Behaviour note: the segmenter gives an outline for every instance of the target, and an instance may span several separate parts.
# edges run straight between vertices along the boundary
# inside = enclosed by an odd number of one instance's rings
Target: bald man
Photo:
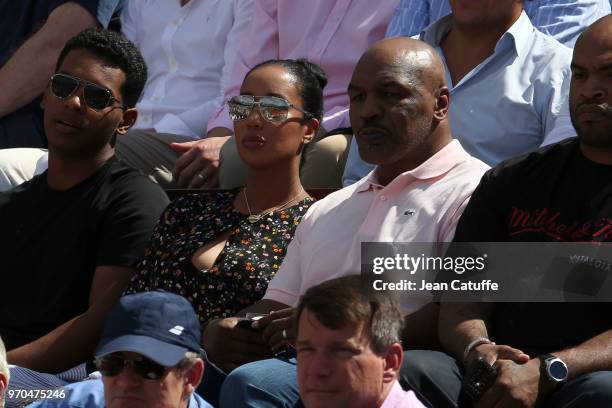
[[[452,239],[457,221],[478,181],[487,168],[485,164],[466,153],[458,142],[452,138],[447,118],[450,103],[449,92],[444,79],[444,68],[435,50],[423,42],[405,38],[394,38],[375,43],[359,60],[348,87],[350,102],[350,118],[362,157],[376,166],[375,170],[354,185],[338,191],[313,205],[298,228],[279,271],[270,283],[263,300],[244,310],[241,316],[248,312],[270,314],[257,322],[255,330],[236,327],[239,317],[217,320],[209,323],[204,336],[204,346],[213,363],[228,371],[248,362],[261,358],[261,350],[249,347],[250,336],[256,336],[260,345],[262,339],[274,350],[294,341],[292,312],[301,295],[309,288],[323,281],[360,272],[361,242],[425,242],[448,241]],[[277,359],[272,359],[246,365],[235,370],[225,381],[221,397],[221,406],[266,406],[284,401],[289,406],[298,399],[295,366]],[[415,347],[433,347],[436,341],[437,306],[414,299],[408,299],[401,303],[406,322],[405,343]]]
[[[567,106],[570,72],[571,50],[535,28],[523,8],[524,4],[541,8],[542,17],[547,18],[553,9],[562,10],[576,18],[577,7],[567,5],[568,0],[541,1],[511,0],[449,0],[453,13],[433,23],[422,32],[419,38],[434,47],[443,58],[454,107],[448,116],[453,134],[469,153],[490,165],[495,165],[504,160],[575,135],[571,125]],[[371,168],[360,159],[353,142],[348,157],[342,185],[348,185],[364,175]],[[431,1],[409,0],[410,6]],[[396,12],[403,13],[406,5],[402,3]],[[407,13],[406,18],[415,17]]]
[[[407,372],[407,381],[423,390],[435,390],[424,398],[434,407],[455,407],[460,397],[462,366],[468,367],[480,357],[498,370],[495,382],[480,397],[477,407],[534,407],[537,403],[545,407],[612,407],[612,303],[522,303],[442,304],[440,314],[440,340],[445,350],[456,358],[433,352],[414,352],[405,358],[422,369],[418,376]],[[455,242],[568,242],[572,241],[606,243],[612,240],[612,14],[596,22],[579,37],[573,54],[570,90],[570,115],[578,136],[501,164],[486,174],[473,195],[457,227]],[[610,251],[609,246],[597,245],[600,251]]]

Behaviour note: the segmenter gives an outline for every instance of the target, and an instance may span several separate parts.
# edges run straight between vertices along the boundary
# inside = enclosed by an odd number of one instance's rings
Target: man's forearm
[[[54,373],[64,371],[82,363],[92,356],[102,331],[106,316],[115,304],[135,272],[133,268],[121,266],[98,266],[95,270],[89,296],[89,305],[86,311],[61,325],[47,334],[28,344],[10,351],[7,356],[9,363],[18,365],[38,371]]]
[[[463,361],[465,348],[474,340],[482,337],[488,338],[486,322],[487,322],[494,304],[486,303],[442,303],[440,311],[440,316],[438,326],[438,330],[440,342],[444,349],[452,354],[461,361]]]
[[[561,351],[552,353],[567,363],[569,379],[572,379],[587,373],[598,371],[612,371],[612,330],[609,330],[575,347]]]
[[[27,104],[43,92],[49,79],[52,74],[59,55],[67,40],[85,28],[96,26],[96,20],[80,5],[69,2],[55,9],[40,30],[24,43],[0,69],[0,117],[3,117]]]
[[[33,342],[12,350],[6,354],[9,363],[28,368],[36,371],[53,373],[67,370],[87,360],[93,353],[103,327],[106,310],[90,309],[84,313],[63,324],[49,333]]]

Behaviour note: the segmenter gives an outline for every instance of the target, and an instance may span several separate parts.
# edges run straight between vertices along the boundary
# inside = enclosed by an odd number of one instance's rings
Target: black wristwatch
[[[565,362],[559,358],[551,354],[546,354],[539,357],[541,362],[541,372],[550,383],[557,387],[561,385],[567,381],[568,377],[568,368]]]

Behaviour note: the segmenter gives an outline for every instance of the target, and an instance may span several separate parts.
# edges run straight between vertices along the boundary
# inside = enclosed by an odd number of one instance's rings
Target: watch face
[[[549,373],[551,377],[558,381],[562,381],[566,379],[567,375],[567,369],[565,365],[562,361],[558,360],[555,360],[550,363],[549,368]]]

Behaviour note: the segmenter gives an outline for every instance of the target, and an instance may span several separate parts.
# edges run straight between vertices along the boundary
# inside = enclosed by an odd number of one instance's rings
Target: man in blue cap
[[[103,378],[75,383],[65,387],[64,399],[49,399],[30,405],[34,407],[73,407],[75,403],[84,408],[104,407],[113,408],[125,407],[168,408],[213,408],[194,392],[201,380],[204,372],[204,351],[200,348],[201,330],[198,319],[189,302],[181,296],[159,290],[123,296],[107,316],[103,333],[95,352],[95,364]]]

